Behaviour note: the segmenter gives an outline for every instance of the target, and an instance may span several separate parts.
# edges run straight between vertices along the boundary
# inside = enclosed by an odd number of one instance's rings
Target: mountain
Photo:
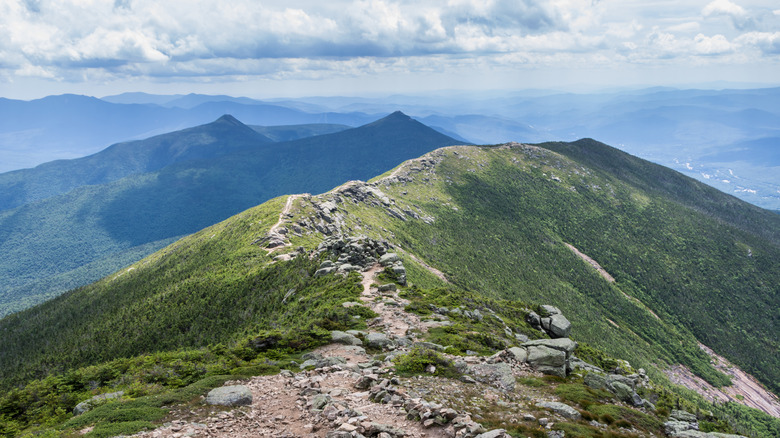
[[[60,160],[42,164],[32,169],[26,169],[0,174],[0,210],[5,210],[58,195],[82,186],[104,184],[131,175],[151,172],[181,161],[212,158],[247,148],[255,148],[273,141],[244,125],[233,117],[226,114],[212,123],[171,133],[164,134],[144,140],[115,144],[95,154],[82,158],[70,160]]]
[[[160,154],[138,154],[158,163],[174,161],[171,157],[192,158],[171,164],[155,171],[132,175],[103,184],[81,186],[62,194],[0,212],[0,250],[4,255],[0,265],[0,315],[19,310],[70,288],[94,281],[118,268],[112,258],[122,254],[126,263],[131,256],[141,257],[170,243],[170,239],[194,232],[273,197],[290,192],[321,192],[350,179],[366,179],[405,160],[442,146],[459,143],[400,113],[394,113],[382,119],[358,128],[282,143],[262,144],[264,137],[231,117],[225,117],[212,124],[137,143],[113,146],[99,157],[84,160],[120,157],[110,163],[131,166],[127,151],[156,151]],[[220,149],[205,154],[190,141],[191,136],[210,139],[202,145]],[[106,171],[85,166],[81,177],[104,177]],[[148,164],[148,160],[139,160],[136,170]],[[58,175],[67,178],[69,173],[61,170]],[[25,186],[18,184],[17,189],[22,193]]]
[[[157,98],[141,99],[119,99],[119,101],[151,103],[112,103],[92,97],[76,95],[60,95],[29,101],[23,101],[0,98],[0,111],[4,116],[0,123],[0,172],[22,169],[59,159],[73,159],[96,153],[114,143],[140,139],[207,123],[225,114],[231,114],[246,123],[260,125],[279,125],[329,123],[359,126],[377,119],[377,115],[353,112],[345,113],[311,112],[244,98],[232,98],[224,96],[182,96],[196,100],[191,103],[203,102],[197,105],[171,106],[162,106]]]
[[[23,385],[0,400],[0,411],[14,428],[46,423],[74,431],[95,425],[94,436],[126,434],[175,419],[182,428],[217,420],[197,397],[225,381],[289,370],[275,377],[248,380],[261,406],[248,408],[246,427],[276,429],[309,420],[320,433],[340,427],[357,407],[372,420],[383,405],[384,421],[409,415],[405,428],[443,430],[460,413],[490,429],[502,428],[523,436],[547,436],[536,419],[544,416],[568,436],[685,436],[679,427],[764,437],[780,432],[780,420],[734,403],[715,403],[670,384],[668,374],[682,370],[726,391],[741,377],[725,375],[702,344],[747,371],[778,393],[777,319],[780,252],[780,216],[745,203],[676,172],[587,139],[571,143],[507,144],[494,147],[455,146],[435,150],[366,182],[352,181],[320,195],[295,195],[276,198],[187,237],[95,283],[0,320],[1,386]],[[122,389],[125,398],[78,417],[70,413],[77,402]],[[425,130],[400,113],[359,129],[364,138],[384,127]],[[334,144],[321,139],[280,148],[326,149],[339,160],[346,161]],[[562,362],[538,363],[539,344],[558,352]],[[539,312],[556,337],[570,336],[578,346],[565,339],[552,340],[537,327]],[[437,415],[423,411],[454,406],[454,415],[426,423]],[[285,425],[262,413],[282,404]],[[331,346],[310,353],[333,339],[365,348]],[[351,424],[372,431],[368,420]],[[336,392],[332,379],[348,382]],[[572,323],[570,334],[559,315]],[[344,139],[349,130],[330,135]],[[543,405],[553,399],[566,405]],[[622,384],[628,397],[617,395]]]
[[[251,128],[263,135],[277,142],[297,140],[302,138],[339,132],[351,128],[351,126],[335,124],[306,124],[302,125],[263,126],[251,126]]]

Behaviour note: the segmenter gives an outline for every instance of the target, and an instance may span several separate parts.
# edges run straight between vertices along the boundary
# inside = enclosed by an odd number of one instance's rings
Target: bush
[[[421,347],[414,347],[408,354],[398,356],[394,359],[397,371],[402,374],[412,375],[419,374],[424,374],[426,369],[429,365],[433,365],[436,369],[433,375],[445,377],[457,378],[461,375],[450,360],[442,356],[433,350]]]

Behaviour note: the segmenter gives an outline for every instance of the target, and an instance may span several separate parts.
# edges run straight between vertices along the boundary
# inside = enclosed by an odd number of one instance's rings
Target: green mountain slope
[[[35,387],[58,386],[58,391],[95,381],[97,386],[119,384],[122,371],[154,364],[163,373],[161,352],[186,349],[171,355],[175,377],[208,375],[208,366],[188,365],[192,361],[241,361],[235,357],[256,357],[247,349],[259,342],[297,342],[294,352],[324,341],[322,330],[354,328],[366,317],[359,306],[341,306],[343,302],[357,299],[361,276],[316,273],[333,240],[359,235],[385,242],[402,258],[410,287],[403,292],[418,301],[414,310],[431,313],[430,305],[451,307],[461,305],[497,312],[515,331],[524,332],[522,303],[547,303],[559,307],[573,323],[572,337],[645,369],[656,382],[666,381],[662,370],[679,363],[717,386],[730,383],[696,344],[701,341],[753,374],[778,393],[777,320],[780,248],[775,240],[780,220],[774,213],[745,208],[728,195],[702,188],[702,199],[664,193],[665,182],[677,177],[673,171],[626,156],[624,165],[649,169],[646,175],[631,173],[633,181],[605,168],[576,161],[579,153],[610,158],[614,150],[590,140],[575,143],[489,147],[458,146],[439,149],[368,182],[352,181],[320,196],[279,197],[188,237],[100,281],[0,320],[1,388],[61,372]],[[458,345],[453,351],[478,348],[490,352],[516,341],[474,327],[433,332],[436,342]],[[701,188],[699,183],[683,177],[679,193],[691,193]],[[592,258],[606,272],[600,273],[572,248]],[[769,228],[754,233],[745,223],[767,223]],[[551,149],[571,148],[573,159]],[[10,408],[6,415],[28,415]],[[209,346],[208,352],[185,352]],[[699,403],[703,410],[717,407]],[[387,273],[384,282],[397,274]]]
[[[351,179],[367,179],[407,159],[415,157],[439,147],[459,143],[400,113],[395,113],[374,123],[336,133],[240,150],[218,157],[178,162],[155,172],[133,175],[105,184],[80,187],[67,193],[0,213],[0,251],[4,256],[0,263],[0,315],[16,311],[66,289],[61,285],[49,282],[51,286],[41,290],[31,290],[30,284],[48,280],[53,276],[68,274],[80,286],[112,272],[114,267],[93,262],[146,245],[146,251],[133,251],[143,256],[161,247],[153,243],[194,232],[273,197],[292,192],[322,192]],[[233,138],[254,139],[252,130],[234,119],[217,122],[226,129],[220,140],[228,142]]]
[[[152,172],[181,161],[211,158],[227,154],[243,149],[260,147],[272,140],[244,125],[233,117],[226,114],[212,123],[136,141],[115,144],[95,154],[82,158],[70,160],[60,160],[42,164],[34,168],[15,171],[0,174],[0,210],[5,210],[65,193],[82,186],[103,184],[136,174]]]

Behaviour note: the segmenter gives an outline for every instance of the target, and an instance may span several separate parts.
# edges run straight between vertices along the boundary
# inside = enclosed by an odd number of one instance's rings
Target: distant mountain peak
[[[215,123],[228,123],[237,126],[244,126],[244,124],[240,121],[231,115],[229,114],[225,114],[215,121]]]
[[[411,120],[411,117],[399,110],[392,113],[384,118],[384,119],[389,120]]]

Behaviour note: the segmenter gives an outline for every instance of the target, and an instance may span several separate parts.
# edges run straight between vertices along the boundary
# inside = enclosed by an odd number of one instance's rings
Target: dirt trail
[[[451,283],[446,277],[444,273],[433,267],[429,265],[414,255],[396,246],[396,251],[400,252],[409,257],[420,265],[427,270],[439,278],[446,283]]]
[[[412,329],[417,329],[423,332],[426,330],[419,317],[416,315],[408,313],[403,310],[409,301],[400,297],[397,291],[389,291],[381,292],[376,288],[369,287],[374,281],[377,274],[383,270],[382,265],[376,264],[368,270],[363,273],[363,277],[362,284],[364,288],[363,292],[360,298],[364,302],[375,312],[382,318],[382,331],[389,335],[401,337],[406,336]]]
[[[271,227],[268,233],[270,234],[274,233],[278,234],[277,231],[280,228],[284,221],[284,216],[288,214],[292,207],[294,200],[308,195],[306,194],[294,194],[288,196],[285,206],[281,212],[280,212],[278,221]]]

